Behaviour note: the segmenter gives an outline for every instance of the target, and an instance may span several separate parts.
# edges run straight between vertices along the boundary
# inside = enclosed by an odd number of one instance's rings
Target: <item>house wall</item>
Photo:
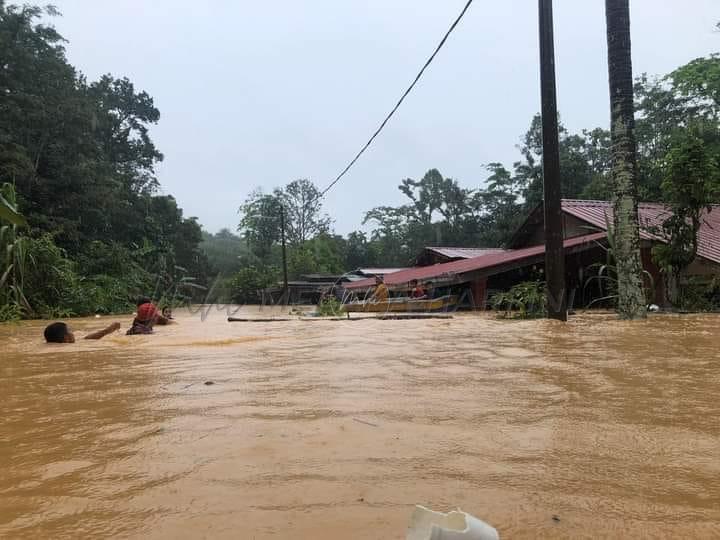
[[[655,295],[653,302],[661,306],[668,306],[669,302],[667,298],[665,278],[664,274],[654,262],[652,258],[651,244],[641,249],[642,261],[644,270],[651,274],[654,285]],[[702,258],[696,258],[683,273],[683,277],[690,278],[688,277],[710,279],[720,275],[720,265]],[[646,277],[646,286],[649,280]]]
[[[667,306],[668,304],[664,279],[663,275],[659,268],[652,259],[652,248],[650,244],[645,247],[641,247],[641,259],[644,270],[649,273],[652,279],[644,276],[645,287],[653,286],[654,290],[654,297],[650,299],[652,303],[662,306]]]
[[[430,250],[424,249],[420,255],[416,258],[414,266],[428,266],[441,263],[450,262],[448,261],[452,260],[435,252]]]
[[[483,310],[486,308],[488,291],[487,286],[488,281],[486,277],[482,277],[474,280],[470,283],[470,287],[473,303],[473,309],[478,310]]]
[[[599,230],[591,226],[588,223],[566,213],[563,215],[564,239],[572,238],[590,234]],[[545,243],[543,224],[539,224],[534,230],[528,238],[527,244],[517,247],[527,247]]]

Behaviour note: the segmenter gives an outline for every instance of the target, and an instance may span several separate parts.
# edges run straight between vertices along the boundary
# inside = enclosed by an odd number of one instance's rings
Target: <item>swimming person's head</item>
[[[141,306],[139,305],[147,304],[152,302],[150,298],[146,296],[141,296],[137,298],[136,306]]]
[[[137,312],[135,320],[142,324],[151,324],[155,322],[158,314],[156,309],[154,305],[150,302],[146,302],[138,306]]]
[[[171,319],[172,317],[172,310],[170,306],[164,306],[162,309],[162,316],[168,319]]]
[[[75,339],[74,335],[68,326],[68,325],[62,322],[56,322],[47,326],[44,331],[44,337],[48,343],[74,343]]]

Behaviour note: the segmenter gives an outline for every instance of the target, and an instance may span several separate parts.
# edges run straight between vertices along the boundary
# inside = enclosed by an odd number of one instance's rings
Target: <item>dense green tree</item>
[[[478,241],[474,244],[465,244],[494,247],[506,245],[524,218],[523,206],[520,199],[522,190],[518,178],[514,176],[500,163],[492,163],[487,166],[492,175],[486,180],[485,188],[477,191],[474,196],[474,205],[479,210],[478,226],[479,230]]]
[[[284,213],[286,241],[293,246],[299,246],[311,238],[329,231],[331,220],[322,210],[322,201],[319,190],[307,179],[292,181],[283,188],[276,188],[272,194],[266,194],[260,189],[253,191],[239,209],[241,219],[238,229],[247,241],[252,251],[262,260],[270,256],[272,245],[280,240],[281,209]]]
[[[148,93],[136,89],[130,80],[106,75],[90,83],[66,61],[63,39],[54,28],[42,21],[58,13],[51,7],[17,6],[0,2],[0,182],[9,182],[15,187],[19,207],[29,223],[27,249],[37,249],[34,260],[58,261],[56,267],[70,269],[65,274],[71,292],[34,299],[50,310],[58,302],[72,304],[74,313],[103,308],[75,302],[78,297],[94,298],[115,307],[124,306],[137,289],[165,287],[190,272],[205,277],[208,272],[203,253],[197,248],[202,236],[196,218],[186,218],[171,196],[158,196],[154,166],[163,158],[149,137],[149,129],[161,116]],[[100,281],[106,289],[124,293],[126,300],[117,302],[118,295],[93,295]],[[2,215],[7,218],[6,205],[0,204]]]
[[[427,245],[461,245],[478,240],[479,229],[477,200],[472,190],[462,188],[456,180],[443,177],[437,169],[431,169],[419,181],[404,179],[399,186],[400,191],[408,197],[410,203],[396,207],[377,207],[367,212],[362,223],[375,225],[371,236],[372,246],[378,261],[384,265],[401,266],[407,265],[415,256],[419,249]]]
[[[330,217],[323,212],[320,192],[308,179],[294,180],[282,188],[276,188],[272,194],[266,194],[260,189],[253,191],[239,209],[241,217],[238,229],[246,241],[250,251],[262,264],[279,264],[279,245],[281,238],[281,211],[284,215],[286,241],[288,248],[290,261],[304,261],[295,265],[295,269],[301,269],[303,273],[317,271],[309,261],[313,260],[305,246],[307,242],[329,233],[331,222]],[[297,274],[296,270],[291,270],[291,274]]]
[[[347,264],[347,242],[342,236],[324,233],[316,236],[307,242],[300,248],[312,254],[313,259],[316,261],[310,272],[334,274],[342,274],[348,269]],[[302,273],[308,273],[298,271],[293,275],[298,275]]]
[[[289,276],[296,279],[302,274],[321,272],[340,273],[345,270],[345,241],[342,237],[330,234],[331,218],[322,210],[322,199],[319,191],[309,180],[302,179],[291,182],[282,188],[277,188],[269,195],[258,189],[251,193],[240,208],[241,219],[238,228],[249,249],[249,256],[245,255],[239,263],[244,267],[272,266],[279,267],[282,263],[280,246],[281,234],[281,211],[284,212],[285,228]]]
[[[291,182],[282,189],[275,189],[275,195],[282,205],[285,215],[287,241],[292,245],[299,246],[316,235],[328,233],[332,221],[330,217],[323,212],[320,192],[312,182],[306,179],[300,179]]]
[[[666,158],[676,138],[676,132],[699,122],[717,124],[719,111],[717,97],[720,93],[720,60],[715,54],[705,58],[697,59],[661,78],[653,78],[643,75],[636,80],[634,88],[637,117],[635,132],[638,146],[638,198],[644,201],[662,201],[664,196],[661,183],[665,176]],[[607,180],[604,189],[609,193],[611,189]]]
[[[666,242],[655,246],[653,253],[656,260],[665,273],[669,300],[676,305],[678,301],[680,274],[696,259],[698,247],[698,234],[702,221],[702,214],[711,209],[711,203],[716,200],[720,192],[720,131],[717,126],[697,125],[685,130],[678,130],[672,146],[666,158],[667,165],[662,184],[664,199],[672,211],[672,215],[665,220],[662,227]]]
[[[378,264],[377,253],[368,239],[366,233],[359,231],[354,231],[348,234],[346,241],[346,245],[345,270],[349,271],[364,267],[373,267]]]
[[[238,229],[247,242],[249,249],[261,260],[266,261],[271,254],[273,245],[281,239],[280,201],[275,194],[265,194],[260,188],[250,194],[239,210],[241,217]]]
[[[288,268],[290,279],[300,279],[303,275],[319,273],[324,274],[343,274],[346,270],[346,240],[338,235],[320,234],[300,245],[292,248],[289,252]]]
[[[421,225],[428,225],[434,223],[434,218],[439,217],[451,227],[460,227],[469,210],[467,203],[469,191],[460,187],[456,181],[450,178],[444,178],[437,169],[430,169],[419,182],[412,179],[404,179],[399,186],[400,191],[410,199],[411,203],[407,208],[409,219],[414,222]]]
[[[276,283],[279,275],[278,269],[271,266],[264,266],[260,267],[249,265],[240,269],[232,278],[229,285],[231,293],[231,300],[236,303],[241,304],[249,303],[256,304],[261,303],[263,299],[262,290]]]
[[[717,121],[720,114],[720,54],[716,53],[706,58],[698,58],[672,72],[667,78],[672,81],[675,92],[685,100],[685,107],[693,109],[696,116],[700,116],[707,120]]]
[[[242,265],[243,261],[247,262],[247,258],[251,255],[246,241],[239,236],[234,234],[229,229],[225,228],[215,234],[211,234],[206,232],[202,233],[202,240],[199,247],[205,254],[211,267],[214,272],[227,276],[231,275],[237,272]]]
[[[587,191],[598,195],[597,185],[606,177],[610,166],[609,154],[610,142],[609,132],[599,128],[571,135],[560,121],[559,126],[559,148],[561,167],[561,193],[564,198],[584,198]],[[540,115],[534,115],[528,131],[523,138],[523,143],[520,150],[523,159],[514,164],[515,181],[521,188],[527,212],[542,201],[543,190],[542,183],[542,123]]]

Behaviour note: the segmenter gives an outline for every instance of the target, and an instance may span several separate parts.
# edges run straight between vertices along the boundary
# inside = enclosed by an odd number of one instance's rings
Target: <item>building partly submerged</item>
[[[543,280],[545,249],[543,208],[541,204],[528,217],[515,233],[506,249],[486,248],[428,247],[419,254],[413,267],[385,274],[384,281],[390,290],[402,295],[408,289],[410,282],[417,280],[425,285],[430,281],[435,289],[461,296],[470,307],[484,309],[491,291],[507,290],[516,283],[529,280]],[[588,305],[597,294],[597,288],[587,286],[592,275],[597,275],[597,267],[608,262],[608,225],[613,223],[613,207],[608,201],[562,200],[566,279],[570,306],[581,307]],[[662,223],[673,214],[666,206],[660,203],[640,203],[639,215],[642,262],[654,289],[654,303],[666,305],[665,281],[651,254],[653,245],[668,242],[663,235]],[[684,277],[707,281],[720,275],[720,206],[713,206],[710,211],[704,213],[698,237],[697,259],[685,269]],[[360,296],[375,285],[374,278],[352,280],[342,285]]]

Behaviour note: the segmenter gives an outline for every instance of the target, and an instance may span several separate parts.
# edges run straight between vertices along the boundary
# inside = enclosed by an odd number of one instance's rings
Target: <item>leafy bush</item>
[[[97,313],[106,314],[131,312],[135,306],[134,300],[138,294],[132,285],[126,281],[115,277],[104,275],[99,275],[88,278],[76,277],[71,290],[66,300],[66,304],[76,315],[84,315]]]
[[[498,315],[502,318],[515,318],[524,319],[545,317],[547,310],[547,299],[545,283],[529,281],[519,283],[506,292],[499,293],[493,296],[491,303],[494,309],[503,312]]]
[[[18,321],[22,318],[23,314],[21,307],[15,303],[7,303],[9,304],[0,305],[0,322]]]
[[[317,311],[318,316],[324,316],[335,317],[340,316],[344,313],[343,306],[337,298],[333,296],[327,296],[322,298],[318,306]]]
[[[24,288],[34,316],[45,318],[61,318],[75,315],[79,316],[100,313],[128,313],[134,306],[134,299],[140,294],[152,289],[152,280],[151,275],[129,261],[125,273],[115,276],[103,274],[88,276],[80,276],[76,271],[76,266],[54,242],[49,233],[36,238],[26,238],[27,263],[24,274]]]
[[[240,304],[249,303],[258,303],[262,300],[261,291],[275,283],[277,278],[277,270],[273,267],[269,267],[264,269],[260,269],[254,266],[248,266],[243,268],[232,277],[230,284],[230,288],[232,292],[232,301]]]
[[[676,307],[682,311],[701,312],[706,312],[717,311],[720,307],[720,281],[716,278],[709,282],[698,278],[691,278],[688,282],[681,285],[679,291]]]
[[[75,313],[68,306],[68,301],[72,294],[77,282],[77,277],[74,271],[72,262],[66,258],[64,251],[56,245],[49,234],[45,234],[37,238],[25,238],[26,246],[26,263],[23,278],[23,285],[26,296],[35,316],[41,316],[52,313],[52,309],[57,309],[61,307],[68,307],[68,311]]]
[[[0,251],[0,308],[2,308],[2,320],[11,320],[17,318],[18,313],[31,312],[29,304],[25,296],[23,279],[27,260],[25,239],[19,234],[19,227],[24,224],[24,218],[18,211],[16,196],[14,186],[5,182],[0,188]]]

